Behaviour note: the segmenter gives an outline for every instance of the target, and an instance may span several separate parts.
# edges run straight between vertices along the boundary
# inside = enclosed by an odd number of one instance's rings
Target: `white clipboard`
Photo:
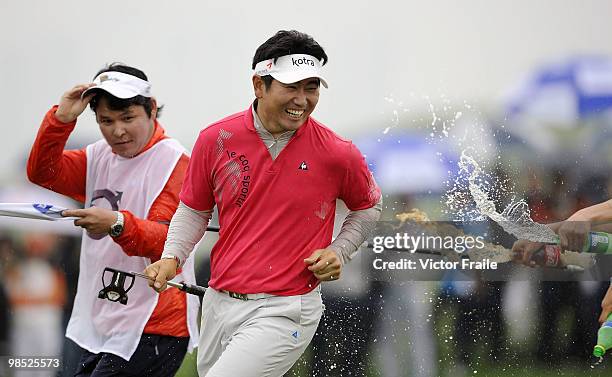
[[[51,204],[37,203],[0,203],[0,216],[25,218],[51,221],[66,220],[75,220],[79,218],[75,217],[66,217],[62,216],[62,211],[67,210],[67,208],[59,207]]]

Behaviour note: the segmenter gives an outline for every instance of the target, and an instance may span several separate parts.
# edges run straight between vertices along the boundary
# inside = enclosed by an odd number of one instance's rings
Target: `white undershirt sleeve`
[[[380,200],[372,207],[367,209],[355,211],[350,211],[345,220],[338,235],[334,240],[329,247],[337,253],[340,258],[343,265],[349,262],[353,257],[358,249],[374,230],[382,212],[382,194]]]
[[[161,258],[178,258],[179,264],[181,268],[197,243],[201,240],[212,217],[213,210],[201,211],[195,210],[189,207],[180,201],[178,207],[172,218],[170,223],[166,240]]]

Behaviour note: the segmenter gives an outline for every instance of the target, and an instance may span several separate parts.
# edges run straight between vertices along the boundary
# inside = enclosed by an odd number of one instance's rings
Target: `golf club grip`
[[[176,283],[176,288],[189,294],[192,294],[201,297],[203,297],[206,291],[206,288],[204,287],[199,286],[185,283]]]

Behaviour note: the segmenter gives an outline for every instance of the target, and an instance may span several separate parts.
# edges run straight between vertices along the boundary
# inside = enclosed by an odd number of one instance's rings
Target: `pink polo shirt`
[[[267,293],[286,296],[304,294],[315,288],[319,282],[307,268],[303,260],[311,255],[314,250],[327,247],[331,242],[337,198],[343,200],[350,210],[359,210],[373,207],[380,198],[380,190],[374,181],[362,155],[356,147],[310,117],[297,131],[274,161],[254,128],[252,110],[248,109],[215,123],[201,131],[194,147],[180,197],[182,202],[195,210],[209,210],[218,205],[220,229],[219,239],[211,251],[211,277],[209,284],[212,288],[242,293]]]

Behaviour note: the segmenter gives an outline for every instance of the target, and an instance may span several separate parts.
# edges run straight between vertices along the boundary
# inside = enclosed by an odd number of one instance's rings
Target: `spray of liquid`
[[[552,243],[556,243],[558,239],[555,233],[548,227],[533,221],[530,216],[528,205],[524,200],[510,203],[501,213],[497,211],[494,201],[489,198],[480,178],[483,176],[483,172],[477,162],[463,150],[459,163],[460,170],[468,175],[468,184],[469,192],[475,202],[478,212],[494,221],[498,224],[508,233],[513,235],[519,239],[523,239],[540,242]]]
[[[550,228],[531,219],[528,205],[525,200],[512,201],[501,213],[496,210],[495,202],[509,192],[509,185],[499,185],[484,172],[474,156],[484,159],[501,158],[495,151],[494,143],[487,126],[480,122],[481,115],[467,103],[460,109],[454,109],[447,97],[443,96],[439,99],[443,107],[436,107],[428,97],[422,97],[428,104],[432,119],[427,125],[429,136],[427,140],[429,144],[451,145],[461,152],[459,163],[459,175],[454,181],[453,187],[447,182],[449,189],[445,196],[447,212],[457,221],[482,221],[488,217],[497,223],[507,232],[520,239],[549,243],[557,243],[558,237]],[[394,115],[391,127],[384,130],[383,134],[387,134],[388,130],[398,125],[397,109],[394,109]],[[392,104],[397,104],[392,96],[385,99]],[[460,120],[465,120],[464,124],[457,124]]]

